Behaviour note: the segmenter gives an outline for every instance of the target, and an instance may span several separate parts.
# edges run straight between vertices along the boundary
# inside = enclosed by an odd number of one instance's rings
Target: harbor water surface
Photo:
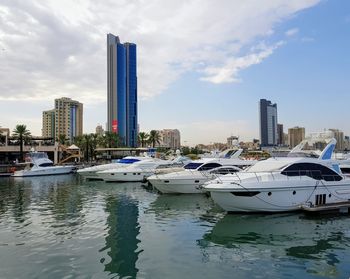
[[[139,183],[112,183],[83,181],[78,175],[23,178],[0,178],[0,278],[350,278],[350,220],[348,216],[336,216],[308,217],[301,213],[273,214],[242,214],[228,215],[215,206],[210,198],[204,195],[160,195],[151,189],[147,189]]]

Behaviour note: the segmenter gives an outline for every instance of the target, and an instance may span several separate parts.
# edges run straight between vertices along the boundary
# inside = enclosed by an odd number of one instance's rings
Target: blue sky
[[[183,143],[193,145],[198,143],[225,142],[228,136],[237,135],[244,141],[259,137],[258,118],[258,100],[263,97],[278,104],[278,121],[284,125],[285,133],[289,127],[302,126],[306,128],[306,134],[329,128],[338,128],[350,135],[348,120],[350,63],[350,2],[345,0],[333,1],[308,0],[304,1],[223,1],[219,3],[207,0],[199,1],[161,0],[108,3],[95,3],[91,1],[49,1],[45,4],[35,0],[26,2],[16,1],[1,1],[0,7],[0,126],[12,128],[18,123],[25,123],[33,134],[40,135],[42,111],[53,108],[54,98],[66,96],[84,102],[84,132],[93,132],[97,124],[106,124],[106,33],[112,33],[120,36],[122,42],[128,41],[137,43],[138,49],[139,124],[141,132],[153,129],[176,128],[180,130]]]

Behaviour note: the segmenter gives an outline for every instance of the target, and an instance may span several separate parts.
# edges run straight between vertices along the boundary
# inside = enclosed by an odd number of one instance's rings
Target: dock
[[[306,205],[306,204],[301,206],[301,209],[307,213],[313,214],[322,213],[331,213],[348,214],[350,211],[349,212],[350,205],[350,201],[343,201],[345,202],[340,202],[324,204],[315,206]]]

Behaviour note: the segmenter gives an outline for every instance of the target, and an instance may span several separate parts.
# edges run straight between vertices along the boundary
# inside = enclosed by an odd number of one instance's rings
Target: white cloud
[[[294,28],[287,30],[285,33],[286,36],[288,37],[295,36],[297,33],[298,35],[299,29],[297,28]]]
[[[161,93],[185,71],[196,69],[204,73],[203,79],[214,83],[239,81],[238,74],[239,70],[258,63],[271,54],[275,46],[267,46],[265,50],[254,53],[242,53],[243,48],[254,43],[254,40],[271,35],[275,24],[301,10],[315,5],[318,0],[300,1],[222,1],[219,5],[211,0],[201,1],[174,0],[165,2],[160,0],[146,1],[141,0],[137,1],[50,1],[46,2],[34,1],[3,1],[0,7],[2,12],[0,16],[0,30],[1,46],[6,50],[1,52],[0,75],[2,82],[0,86],[2,97],[25,95],[40,98],[50,95],[73,94],[78,98],[83,94],[99,95],[101,99],[105,97],[106,79],[106,33],[110,32],[119,35],[122,41],[129,41],[137,43],[139,64],[138,71],[140,96],[150,97]],[[296,33],[298,29],[292,29],[285,32],[289,36]],[[66,83],[75,85],[71,89],[67,88]]]
[[[280,45],[270,37],[274,34],[276,25],[292,16],[299,11],[316,5],[320,0],[297,0],[293,1],[275,0],[260,1],[256,0],[237,1],[223,0],[218,3],[211,0],[145,0],[125,1],[59,0],[39,1],[2,0],[0,6],[0,100],[28,99],[34,101],[45,100],[50,102],[48,110],[55,97],[68,96],[87,104],[87,113],[90,104],[106,102],[106,33],[118,34],[122,41],[136,42],[138,49],[138,89],[141,98],[153,97],[162,93],[183,74],[194,70],[201,75],[201,80],[214,83],[239,82],[239,71],[262,62]],[[264,47],[259,47],[264,40]],[[104,118],[106,112],[101,112]]]

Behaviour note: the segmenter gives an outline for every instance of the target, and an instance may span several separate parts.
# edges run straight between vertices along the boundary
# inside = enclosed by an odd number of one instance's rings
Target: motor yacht
[[[78,170],[77,173],[85,178],[85,179],[90,180],[98,180],[96,179],[102,180],[96,173],[100,171],[111,170],[111,169],[122,168],[126,167],[136,162],[137,162],[151,158],[149,157],[140,157],[128,156],[111,163],[105,164],[88,167]]]
[[[310,157],[290,157],[270,158],[264,161],[259,162],[245,171],[233,174],[222,176],[206,183],[203,187],[206,191],[209,191],[212,198],[220,207],[229,212],[279,212],[300,210],[305,205],[312,207],[343,202],[350,200],[350,178],[342,173],[339,162],[331,159],[331,155],[335,147],[336,140],[332,139],[318,158]]]
[[[14,172],[12,176],[15,177],[39,176],[47,175],[51,175],[66,174],[70,173],[74,170],[75,166],[71,165],[54,166],[53,162],[50,160],[45,152],[40,152],[32,151],[27,154],[25,159],[24,168],[23,170],[18,170]]]
[[[153,174],[158,167],[163,166],[169,166],[171,163],[171,161],[152,158],[148,159],[133,163],[133,164],[123,168],[116,168],[108,170],[96,172],[97,176],[107,182],[141,182],[146,180],[146,178]]]
[[[149,177],[148,180],[159,192],[166,194],[189,194],[204,193],[205,191],[201,188],[199,186],[218,175],[222,175],[239,171],[248,166],[251,166],[257,162],[253,160],[242,160],[238,158],[226,159],[228,158],[204,158],[192,162],[186,165],[183,170],[165,174],[156,174]]]

